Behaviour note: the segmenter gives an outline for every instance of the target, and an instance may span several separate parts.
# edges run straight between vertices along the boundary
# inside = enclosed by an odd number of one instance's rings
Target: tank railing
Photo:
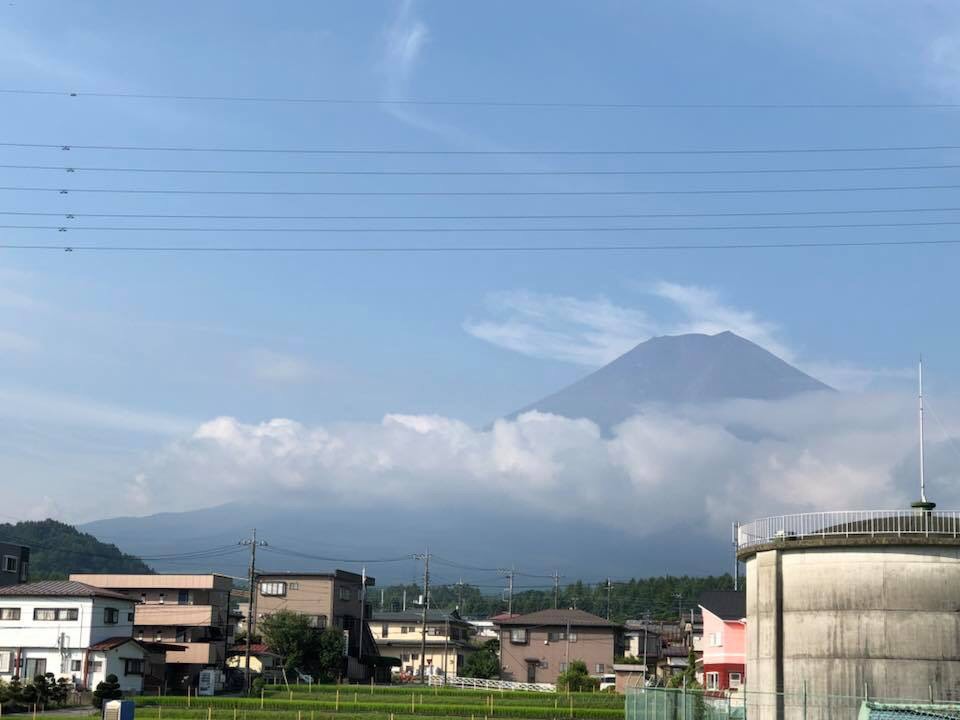
[[[778,542],[812,538],[867,536],[932,536],[957,538],[960,534],[960,512],[954,511],[834,511],[793,514],[764,518],[741,524],[737,528],[737,549]]]

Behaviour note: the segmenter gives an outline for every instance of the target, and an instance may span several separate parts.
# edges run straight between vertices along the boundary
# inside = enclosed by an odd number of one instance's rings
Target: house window
[[[119,620],[119,610],[116,608],[108,607],[104,609],[103,620],[104,624],[117,624]]]
[[[386,638],[389,636],[389,625],[387,624],[382,624],[381,629],[381,637]]]
[[[43,621],[74,621],[78,619],[78,609],[74,608],[34,608],[34,620]]]
[[[739,672],[729,672],[729,689],[738,689],[742,687],[742,674]]]
[[[600,674],[604,672],[606,666],[602,663],[598,663],[597,665],[596,663],[596,673]]]
[[[443,636],[443,628],[439,627],[430,627],[428,634],[432,636]]]
[[[125,669],[124,671],[125,675],[143,675],[144,667],[144,661],[141,659],[124,659]]]
[[[2,650],[0,653],[0,673],[10,673],[14,664],[14,655],[11,651]]]
[[[317,615],[312,618],[312,626],[319,629],[325,629],[327,622],[327,615]]]
[[[415,632],[416,628],[412,626],[401,626],[401,634],[411,633]]]
[[[6,608],[0,608],[0,620],[20,620],[20,615],[21,611],[20,608],[13,608],[10,607]]]
[[[338,599],[342,601],[349,601],[352,596],[350,588],[340,587],[338,590]]]
[[[412,653],[411,656],[411,660],[414,661],[419,661],[420,657],[419,653]]]
[[[723,644],[723,636],[721,632],[716,632],[710,634],[709,640],[712,647],[721,647]]]
[[[260,584],[261,595],[266,596],[277,596],[281,597],[286,595],[287,585],[285,582],[265,582]]]
[[[185,605],[189,604],[189,591],[185,590],[178,590],[178,605]]]
[[[548,632],[548,641],[555,642],[568,640],[571,642],[577,642],[577,636],[575,632],[557,631],[552,632]]]
[[[134,622],[135,613],[133,612],[128,612],[127,615],[127,621],[132,623],[133,622]]]
[[[82,661],[77,659],[73,659],[75,660],[71,660],[71,672],[80,672],[82,668]]]
[[[5,572],[16,573],[18,570],[18,566],[19,562],[17,557],[8,555],[4,555],[3,558],[3,569]]]
[[[401,658],[402,662],[406,662],[410,661],[410,654],[408,653],[402,653]]]
[[[705,676],[706,678],[706,690],[719,690],[719,672],[707,672]]]
[[[300,589],[299,582],[290,582],[289,585],[289,589],[292,590],[298,590]]]
[[[559,670],[562,674],[562,672],[566,672],[568,668],[568,664],[565,662],[560,662],[559,665]]]
[[[513,644],[526,644],[528,641],[528,632],[526,628],[517,628],[515,629],[511,629],[510,634],[510,642]]]
[[[88,667],[90,673],[94,673],[101,672],[103,668],[103,661],[96,660],[98,661],[93,661],[89,662]]]

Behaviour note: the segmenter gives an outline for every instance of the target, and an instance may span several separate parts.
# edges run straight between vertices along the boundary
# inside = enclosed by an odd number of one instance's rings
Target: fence
[[[960,538],[960,512],[870,511],[835,511],[795,514],[770,517],[752,521],[737,526],[737,548],[741,549],[774,542],[813,538],[889,535],[926,536]]]
[[[805,693],[775,693],[739,691],[712,691],[637,687],[628,688],[625,701],[625,720],[857,720],[898,719],[950,717],[954,720],[960,720],[960,703],[939,699],[935,705],[932,698],[918,699],[872,698],[863,696],[817,695]],[[870,712],[870,708],[901,709],[896,713],[880,716]],[[942,708],[953,708],[954,714],[945,713]],[[903,708],[912,708],[908,714]]]
[[[442,686],[473,689],[514,690],[541,692],[547,693],[556,692],[556,686],[549,683],[527,683],[473,678],[455,677],[457,676],[446,677],[430,675],[428,679],[428,686]]]

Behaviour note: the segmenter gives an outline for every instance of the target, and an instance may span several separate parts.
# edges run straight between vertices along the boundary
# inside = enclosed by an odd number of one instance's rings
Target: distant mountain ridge
[[[574,418],[588,418],[607,429],[638,413],[644,405],[655,404],[671,406],[706,403],[730,399],[776,400],[805,392],[832,391],[830,387],[787,363],[760,346],[727,330],[716,335],[692,334],[651,338],[577,382],[523,408],[509,417],[533,410]]]
[[[92,535],[81,531],[71,526],[51,519],[41,521],[25,521],[14,524],[0,524],[0,540],[28,546],[30,550],[29,577],[31,581],[50,579],[66,579],[71,572],[81,573],[152,573],[152,569],[139,558],[122,552],[115,545],[102,542]]]

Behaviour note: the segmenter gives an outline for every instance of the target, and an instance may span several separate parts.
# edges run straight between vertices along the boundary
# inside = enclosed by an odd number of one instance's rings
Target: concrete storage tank
[[[737,526],[737,557],[745,563],[747,632],[746,697],[748,720],[821,720],[839,718],[854,720],[863,697],[927,700],[960,700],[960,513],[933,512],[928,504],[909,512],[829,512],[773,517]]]

